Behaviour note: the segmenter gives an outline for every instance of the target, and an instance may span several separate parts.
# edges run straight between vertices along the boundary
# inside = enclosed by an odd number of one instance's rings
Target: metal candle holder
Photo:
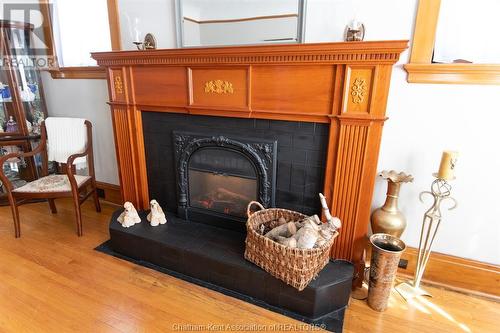
[[[454,203],[448,210],[454,209],[457,205],[457,201],[450,196],[451,192],[451,185],[444,179],[437,178],[435,173],[434,176],[436,177],[431,186],[431,191],[425,191],[421,192],[419,198],[421,202],[424,202],[423,197],[426,194],[430,194],[434,200],[433,204],[424,214],[420,237],[417,263],[413,281],[409,281],[398,285],[396,289],[405,300],[422,295],[431,296],[429,293],[420,288],[420,283],[430,256],[433,243],[441,222],[441,203],[446,200],[450,200]]]
[[[149,33],[148,32],[145,36],[144,41],[134,41],[133,44],[135,44],[138,50],[145,50],[156,49],[157,43],[156,44],[156,39],[153,34]]]

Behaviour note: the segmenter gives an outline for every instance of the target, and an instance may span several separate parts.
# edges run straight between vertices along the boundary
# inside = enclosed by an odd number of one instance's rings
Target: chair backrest
[[[86,119],[78,118],[54,117],[48,117],[45,121],[45,126],[47,133],[47,148],[48,160],[60,163],[66,163],[69,156],[75,154],[85,152],[89,140],[88,135],[89,131]],[[80,158],[76,160],[74,164],[86,163],[86,158]]]

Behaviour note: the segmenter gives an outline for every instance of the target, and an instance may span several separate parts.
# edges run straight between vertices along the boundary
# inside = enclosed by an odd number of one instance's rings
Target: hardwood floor
[[[77,238],[71,201],[60,200],[57,204],[59,213],[51,216],[47,202],[20,206],[22,238],[15,240],[9,206],[0,208],[0,332],[170,332],[187,328],[201,328],[195,325],[208,325],[204,331],[231,328],[224,325],[251,325],[255,329],[275,328],[300,330],[301,323],[289,318],[227,296],[115,258],[92,250],[108,238],[107,226],[110,215],[117,207],[104,203],[102,214],[95,213],[90,202],[83,206],[84,237]],[[419,299],[407,305],[396,293],[392,296],[389,309],[383,313],[374,312],[362,301],[352,300],[346,315],[344,332],[498,332],[497,324],[500,304],[491,301],[433,288],[427,288],[435,297]]]

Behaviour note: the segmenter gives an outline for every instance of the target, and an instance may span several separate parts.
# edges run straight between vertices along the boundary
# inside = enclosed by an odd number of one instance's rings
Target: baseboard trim
[[[99,197],[104,200],[111,203],[118,205],[123,205],[123,201],[121,193],[121,189],[119,185],[116,185],[103,182],[96,181],[96,186],[98,190]]]
[[[440,253],[432,252],[423,278],[423,282],[441,287],[458,291],[464,293],[497,299],[500,299],[500,266]],[[401,258],[409,261],[406,269],[398,268],[398,274],[413,278],[419,249],[407,247]]]

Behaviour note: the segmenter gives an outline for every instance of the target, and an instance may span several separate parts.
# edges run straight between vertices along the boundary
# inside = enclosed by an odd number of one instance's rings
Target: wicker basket
[[[307,249],[289,248],[261,235],[257,232],[261,224],[266,224],[282,217],[289,221],[300,220],[307,217],[306,215],[290,210],[276,208],[266,209],[258,202],[253,201],[249,203],[247,211],[248,216],[245,254],[245,258],[263,269],[275,277],[281,280],[300,291],[304,289],[317,275],[329,261],[330,255],[330,249],[338,233],[337,233],[323,246],[319,248]],[[256,204],[261,210],[251,213],[251,207]]]

